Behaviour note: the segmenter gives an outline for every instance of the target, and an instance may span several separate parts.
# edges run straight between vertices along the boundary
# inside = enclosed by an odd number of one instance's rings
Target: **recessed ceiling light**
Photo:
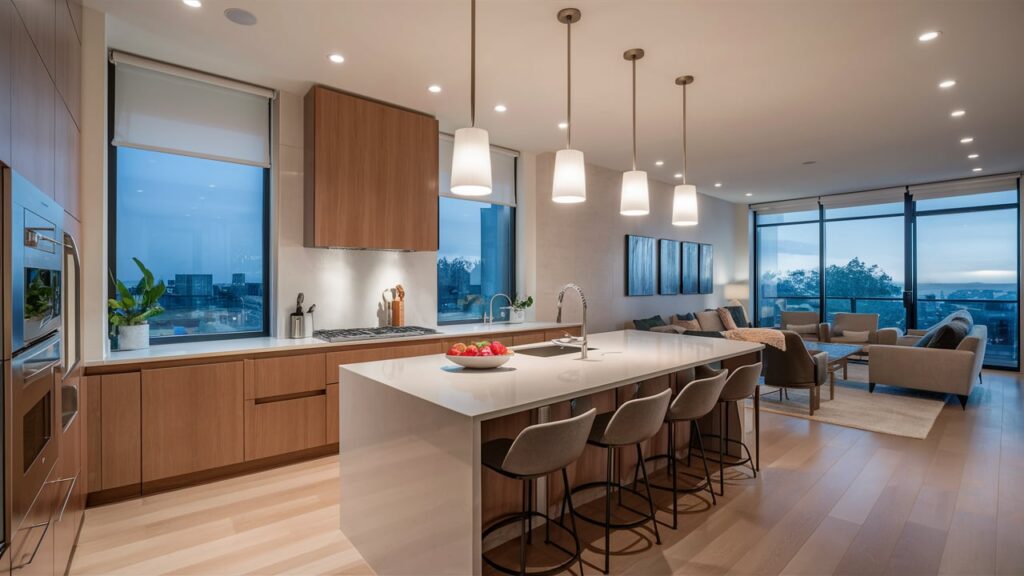
[[[941,32],[938,31],[928,31],[922,34],[917,38],[921,42],[929,42],[934,40],[938,38]]]
[[[258,19],[254,14],[246,10],[238,8],[230,8],[224,11],[225,17],[230,21],[237,24],[245,26],[252,26],[258,23]]]
[[[972,169],[972,172],[981,172],[983,169],[980,167],[976,167]]]
[[[192,8],[199,8],[203,5],[202,4],[200,0],[182,0],[185,5]]]
[[[433,85],[428,86],[428,91],[432,93],[439,93],[443,90],[441,86],[436,84],[431,84]]]
[[[979,158],[979,154],[976,153],[972,153],[967,156],[968,159],[975,159]]]
[[[753,194],[748,192],[749,193],[745,193],[746,198],[747,197],[749,197],[753,196]]]
[[[968,144],[973,142],[975,138],[971,137],[964,137],[960,139],[960,143],[963,144]]]
[[[954,80],[952,79],[949,79],[942,81],[939,83],[939,87],[943,89],[947,89],[952,87],[956,85],[958,83]]]
[[[493,109],[497,112],[502,113],[507,111],[507,107],[503,104],[497,104]]]
[[[802,162],[802,165],[806,165],[804,166],[816,164],[816,161],[812,160],[808,161],[806,161]]]
[[[715,184],[714,182],[714,187],[719,188],[723,187],[721,182],[716,182]]]
[[[966,112],[964,111],[966,110],[958,109],[951,112],[950,116],[955,118],[964,116]]]
[[[566,122],[561,122],[558,124],[558,128],[564,130],[568,128],[568,123]]]
[[[675,175],[674,173],[674,178],[679,179],[681,179],[683,175],[681,174],[683,173],[676,173]]]
[[[656,167],[657,166],[663,166],[665,161],[659,160],[655,162]]]
[[[342,63],[346,60],[341,54],[333,53],[328,56],[328,59],[332,62],[338,64]]]

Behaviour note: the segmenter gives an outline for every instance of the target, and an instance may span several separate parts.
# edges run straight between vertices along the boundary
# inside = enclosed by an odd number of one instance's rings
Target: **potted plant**
[[[116,329],[117,343],[117,350],[129,350],[149,348],[149,330],[148,319],[163,313],[165,309],[159,305],[159,298],[165,293],[166,287],[163,281],[154,284],[153,273],[137,258],[132,258],[142,274],[142,278],[134,288],[130,289],[121,281],[111,277],[116,288],[118,297],[108,299],[108,310],[109,324],[112,331]]]
[[[532,306],[534,302],[532,296],[528,296],[524,299],[517,296],[513,301],[509,316],[509,323],[523,323],[525,320],[525,311]]]

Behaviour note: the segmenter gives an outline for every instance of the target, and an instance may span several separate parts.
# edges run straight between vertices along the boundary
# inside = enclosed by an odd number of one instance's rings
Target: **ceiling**
[[[573,26],[573,144],[593,163],[615,169],[630,168],[630,66],[622,51],[639,46],[648,53],[638,64],[638,165],[656,179],[670,184],[681,167],[681,92],[673,80],[683,73],[697,77],[688,94],[688,180],[704,193],[735,202],[757,202],[973,176],[971,167],[982,166],[981,175],[1024,169],[1024,77],[1018,66],[1024,51],[1024,2],[989,0],[758,1],[580,0],[478,0],[477,125],[490,130],[492,143],[534,153],[564,147],[565,132],[556,127],[565,117],[565,27],[554,18],[559,8],[575,5],[582,10],[582,20]],[[448,132],[469,123],[469,0],[204,0],[201,9],[188,8],[179,0],[86,0],[86,5],[108,13],[109,46],[300,94],[316,82],[433,113]],[[229,22],[222,13],[231,6],[250,10],[260,21],[250,28]],[[931,29],[943,32],[936,41],[920,44],[918,34]],[[946,91],[936,85],[949,77],[959,83]],[[344,64],[329,63],[328,53],[344,54]],[[439,95],[427,92],[428,84],[442,85]],[[956,107],[967,110],[962,118],[949,117]],[[976,138],[971,146],[958,143],[963,135]],[[492,110],[500,102],[509,108],[504,114]]]

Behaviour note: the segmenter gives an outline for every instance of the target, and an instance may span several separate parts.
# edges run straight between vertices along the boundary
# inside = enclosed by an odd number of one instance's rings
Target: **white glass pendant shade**
[[[556,152],[552,193],[552,200],[557,203],[580,203],[586,201],[586,180],[584,155],[582,151],[570,149],[563,149]]]
[[[454,137],[451,177],[451,192],[456,195],[465,196],[483,196],[490,195],[492,191],[492,181],[489,138],[488,132],[482,128],[470,127],[456,130]]]
[[[620,214],[628,216],[636,216],[649,214],[649,200],[647,172],[634,170],[625,172],[623,174],[620,209]]]
[[[683,184],[675,186],[674,191],[673,201],[672,224],[676,226],[696,226],[698,223],[698,204],[696,188],[694,185]]]

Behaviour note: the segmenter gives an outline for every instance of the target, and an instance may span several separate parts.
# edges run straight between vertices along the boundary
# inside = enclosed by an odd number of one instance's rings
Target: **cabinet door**
[[[437,120],[429,116],[315,86],[306,97],[306,246],[420,250],[437,250],[438,133]]]
[[[65,103],[73,118],[76,125],[80,125],[81,85],[81,45],[78,34],[75,29],[69,6],[65,0],[58,0],[56,8],[56,44],[55,67],[55,83],[58,94]]]
[[[67,212],[76,218],[80,218],[79,187],[79,172],[80,132],[64,102],[59,98],[55,98],[56,135],[55,164],[55,199]]]
[[[324,445],[326,441],[326,395],[319,395],[289,400],[261,403],[250,402],[247,417],[252,419],[249,427],[250,433],[246,441],[246,459],[251,460],[299,451]]]
[[[327,443],[338,443],[340,439],[339,413],[340,413],[338,384],[331,384],[326,387],[326,439]]]
[[[14,531],[11,537],[11,559],[12,565],[11,574],[21,576],[52,576],[54,572],[54,532],[52,524],[58,497],[62,483],[56,482],[56,468],[44,484],[20,526],[16,528],[12,527]]]
[[[81,418],[75,417],[62,434],[60,460],[56,468],[60,473],[56,481],[59,485],[57,507],[53,522],[54,538],[54,561],[55,573],[63,574],[68,566],[75,541],[84,511],[81,470]]]
[[[254,398],[264,398],[319,390],[323,390],[325,385],[325,361],[324,354],[306,355],[259,359],[255,360],[254,371]]]
[[[14,0],[14,4],[24,24],[32,43],[39,54],[48,76],[53,76],[55,68],[55,27],[57,2],[62,0]]]
[[[13,72],[12,113],[12,143],[11,164],[13,168],[48,195],[54,198],[54,133],[55,129],[54,106],[55,92],[51,79],[24,26],[15,19],[12,36],[13,48],[12,68]],[[28,4],[34,0],[22,0]]]
[[[204,365],[142,370],[142,481],[148,482],[242,462],[244,457],[243,377],[243,365],[241,361]]]
[[[141,479],[141,395],[139,371],[129,373],[105,375],[101,378],[100,391],[100,467],[101,489],[105,490],[140,483]]]
[[[11,165],[11,113],[12,79],[13,24],[15,17],[15,10],[9,0],[0,0],[0,163]],[[10,555],[6,553],[8,560]]]

